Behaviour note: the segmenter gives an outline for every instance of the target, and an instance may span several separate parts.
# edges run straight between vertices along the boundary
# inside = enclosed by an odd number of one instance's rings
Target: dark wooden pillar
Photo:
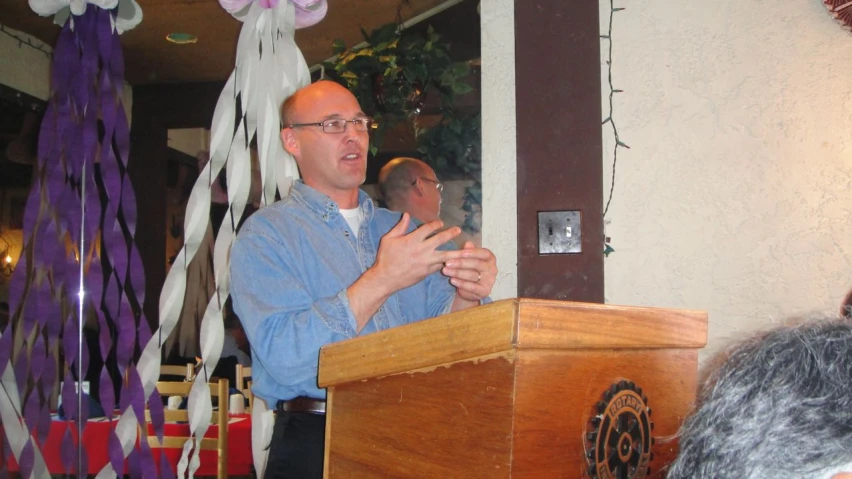
[[[160,293],[166,276],[166,227],[167,133],[169,129],[184,128],[210,128],[216,103],[225,83],[210,83],[163,85],[147,85],[134,87],[131,132],[131,148],[129,174],[136,193],[138,217],[135,240],[144,266],[146,277],[144,311],[151,327],[155,328],[159,322],[158,309]]]
[[[517,140],[518,252],[518,295],[522,297],[599,302],[604,300],[602,186],[602,161],[599,10],[599,0],[541,0],[534,2],[515,0],[515,53]],[[582,217],[582,254],[538,255],[538,211],[580,210]]]

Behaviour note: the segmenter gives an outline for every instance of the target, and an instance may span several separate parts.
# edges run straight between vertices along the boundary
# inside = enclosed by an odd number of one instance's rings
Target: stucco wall
[[[499,275],[491,296],[495,299],[503,299],[517,296],[517,212],[515,92],[514,5],[513,0],[482,0],[481,5],[481,41],[482,63],[481,91],[482,117],[482,179],[483,187],[482,222],[482,244],[493,251],[497,258]]]
[[[703,359],[730,340],[798,315],[837,311],[852,282],[852,68],[852,35],[835,23],[819,0],[765,3],[736,0],[697,2],[646,0],[642,2],[615,2],[627,10],[615,14],[613,74],[616,87],[626,91],[616,95],[615,116],[621,137],[632,149],[619,151],[615,190],[607,230],[616,251],[606,261],[606,296],[609,303],[699,309],[710,312],[710,342]],[[612,136],[604,127],[605,192],[609,190]],[[601,21],[605,28],[610,1],[601,1]]]
[[[0,33],[0,83],[45,101],[48,97],[50,92],[49,86],[50,58],[43,52],[32,48],[25,44],[21,45],[19,41],[5,34]],[[4,26],[5,31],[37,46],[48,52],[52,52],[52,47],[30,36]]]

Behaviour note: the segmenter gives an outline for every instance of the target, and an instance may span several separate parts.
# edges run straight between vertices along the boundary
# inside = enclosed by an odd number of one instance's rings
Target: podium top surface
[[[324,346],[320,352],[319,387],[328,387],[343,383],[421,369],[507,351],[529,349],[697,349],[705,346],[707,339],[707,313],[700,311],[607,305],[521,298],[505,300]]]

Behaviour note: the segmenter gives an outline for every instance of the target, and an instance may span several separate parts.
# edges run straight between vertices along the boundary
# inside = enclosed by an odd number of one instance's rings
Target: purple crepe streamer
[[[39,423],[41,405],[41,401],[39,396],[38,389],[33,388],[31,391],[24,405],[24,415],[25,421],[29,429],[31,436],[37,435],[37,430]],[[45,443],[42,440],[40,444]]]
[[[119,288],[114,279],[114,273],[110,273],[104,280],[104,289],[102,301],[102,305],[103,311],[110,321],[114,323],[117,321],[119,312]]]
[[[85,346],[78,352],[79,320],[75,315],[62,317],[61,308],[54,298],[61,297],[74,303],[80,288],[79,265],[85,261],[100,227],[102,231],[102,257],[108,258],[108,277],[101,274],[101,261],[94,260],[89,264],[87,306],[94,306],[101,329],[100,341],[102,358],[106,361],[114,348],[121,375],[130,370],[131,379],[121,399],[143,419],[144,401],[140,379],[131,362],[135,346],[144,346],[151,333],[144,316],[133,311],[144,303],[144,273],[140,256],[133,243],[137,219],[135,194],[126,172],[129,156],[129,130],[120,99],[124,73],[123,56],[118,35],[112,28],[112,12],[89,5],[83,15],[73,17],[62,29],[56,44],[51,79],[51,97],[40,129],[37,162],[37,180],[30,192],[25,212],[25,251],[32,251],[31,256],[22,255],[10,287],[12,311],[21,315],[21,323],[26,333],[36,329],[45,335],[36,345],[30,359],[24,353],[15,361],[16,373],[26,404],[24,415],[30,428],[37,423],[40,431],[49,416],[44,399],[50,395],[41,387],[27,391],[29,371],[37,383],[54,384],[58,371],[48,356],[60,339],[71,372],[87,368],[89,358]],[[83,416],[77,417],[78,398],[71,373],[66,375],[62,394],[67,416],[84,425],[89,408],[83,407]],[[113,379],[105,368],[99,373],[101,400],[109,414],[114,405]],[[121,447],[113,430],[111,434],[110,457],[117,471],[122,469]],[[78,248],[82,237],[86,245],[78,260],[65,254],[64,238],[66,233]],[[0,359],[5,366],[10,358],[12,334],[4,334],[0,341]],[[101,206],[95,179],[95,164],[99,160],[107,203]],[[85,462],[86,453],[63,440],[63,457],[76,454]],[[104,123],[104,136],[98,139],[98,119]],[[110,335],[114,332],[118,338],[114,345]],[[151,461],[142,469],[150,469]]]
[[[24,417],[31,435],[38,436],[38,430],[42,413],[42,409],[43,402],[40,395],[40,379],[45,368],[46,358],[46,353],[41,333],[35,335],[30,360],[30,376],[33,386],[26,397],[24,409]]]
[[[51,357],[46,363],[42,377],[42,384],[45,389],[45,396],[49,396],[48,392],[52,392],[52,387],[58,376],[57,373],[57,366]]]
[[[148,400],[149,410],[151,416],[151,420],[154,426],[154,432],[161,444],[163,442],[165,417],[164,412],[164,408],[162,399],[156,387],[154,388]]]
[[[118,331],[116,357],[120,370],[129,370],[129,364],[133,353],[136,336],[136,328],[133,313],[123,297],[122,300],[122,308],[119,313],[118,318]]]
[[[107,417],[111,418],[111,414],[115,407],[115,401],[114,384],[108,369],[105,366],[100,373],[99,384],[99,401]],[[104,364],[106,364],[106,360],[104,360]]]
[[[17,265],[9,283],[9,300],[10,314],[14,314],[20,303],[20,298],[22,298],[26,284],[26,275],[28,268],[28,259],[26,253],[26,248],[24,248],[23,252],[19,258]],[[8,326],[14,323],[10,321]],[[32,209],[27,206],[27,210]]]
[[[78,370],[82,370],[83,375],[79,380],[85,380],[85,376],[88,371],[89,367],[89,360],[90,362],[88,347],[87,343],[84,338],[80,359],[81,363]]]
[[[30,295],[27,299],[27,306],[23,315],[23,320],[24,336],[28,337],[34,330],[42,325],[42,319],[47,306],[51,300],[49,292],[49,285],[47,281],[43,281],[39,284],[32,286],[32,290]]]
[[[64,432],[60,448],[60,456],[62,463],[65,472],[72,472],[76,457],[76,445],[73,438],[76,434],[72,434],[72,428],[69,426]]]
[[[57,318],[61,318],[61,306],[53,301],[47,304],[47,312],[45,317],[54,319],[47,322],[44,328],[44,330],[48,339],[48,350],[59,340],[62,327],[61,323]]]
[[[75,367],[78,357],[78,338],[76,321],[73,315],[69,315],[65,323],[62,340],[63,349],[65,353],[65,359],[69,372],[73,371],[76,372],[76,367]]]
[[[124,455],[121,443],[113,428],[108,438],[108,454],[110,463],[114,471],[119,475],[121,475],[124,468]]]
[[[34,339],[31,357],[31,376],[34,383],[38,384],[41,377],[45,369],[48,357],[46,347],[42,335],[38,334]]]
[[[70,477],[70,474],[73,473],[76,468],[77,443],[75,439],[76,437],[76,430],[73,424],[73,422],[67,421],[62,428],[62,438],[60,441],[60,458],[64,472]]]
[[[36,285],[31,292],[26,301],[26,306],[22,314],[23,337],[28,337],[37,326],[39,321],[39,312],[45,298],[49,298],[49,293],[46,293],[48,286],[45,280],[40,285]]]
[[[64,375],[63,382],[60,393],[62,397],[62,405],[66,419],[73,418],[75,417],[77,412],[78,398],[75,388],[74,379],[70,371]]]
[[[99,386],[99,401],[105,412],[111,421],[111,413],[115,406],[115,398],[113,382],[108,369],[105,367],[100,371]],[[100,305],[102,301],[103,291],[103,277],[100,261],[97,256],[93,256],[88,272],[90,299],[93,303]],[[110,352],[112,348],[112,344],[111,329],[103,312],[102,312],[98,306],[95,310],[100,330],[99,333],[99,345],[101,354],[101,358],[104,366],[108,365]]]
[[[34,340],[31,355],[31,377],[34,384],[40,385],[43,375],[47,369],[48,362],[52,362],[47,351],[43,336],[39,331]]]
[[[78,476],[83,478],[88,477],[89,472],[88,463],[88,455],[85,442],[82,442],[79,447],[79,453],[81,458],[80,471],[78,472]]]
[[[141,477],[141,472],[140,455],[138,447],[134,447],[129,455],[127,459],[128,473],[131,478],[137,478]]]
[[[26,343],[22,345],[13,366],[15,374],[17,385],[19,391],[26,391],[26,387],[28,379],[28,375],[27,372],[29,364],[29,359],[27,355]]]
[[[129,150],[130,152],[129,128],[126,115],[123,108],[119,108],[117,111],[114,140],[115,142],[117,154],[117,159],[125,169],[129,164]],[[117,78],[114,83],[118,86],[123,84]],[[130,229],[135,231],[135,225]],[[120,54],[120,50],[116,53]]]
[[[104,367],[101,372],[99,380],[99,390],[98,399],[106,415],[111,419],[111,414],[115,407],[115,402],[114,385],[111,377],[110,377],[108,369]]]
[[[147,322],[143,320],[139,322],[138,332],[137,335],[138,341],[137,343],[140,350],[143,350],[145,346],[150,340],[152,336],[152,332]]]
[[[140,305],[144,304],[145,298],[145,280],[144,269],[141,257],[137,249],[133,248],[130,253],[130,276],[132,289],[136,292],[136,299],[138,304]]]
[[[84,221],[84,234],[87,239],[86,248],[90,249],[94,244],[95,237],[100,226],[100,220],[101,212],[99,206],[99,201],[97,186],[94,180],[94,174],[87,174],[85,178],[86,184],[86,195],[85,199],[86,209]],[[91,264],[87,277],[91,277],[92,273],[91,269],[95,264]],[[92,165],[91,170],[95,171]]]
[[[167,459],[166,455],[161,452],[160,455],[160,466],[159,470],[161,479],[175,479],[175,471],[173,471],[171,465]]]
[[[7,365],[11,357],[13,346],[11,328],[12,322],[11,320],[0,338],[0,373],[4,372]]]
[[[138,421],[139,425],[145,427],[145,417],[144,413],[145,407],[145,399],[143,387],[139,374],[135,367],[129,369],[128,379],[127,383],[128,387],[129,406],[132,407],[134,413]],[[124,401],[125,394],[122,392],[122,401]]]
[[[147,442],[143,441],[140,441],[140,458],[142,477],[146,479],[158,479],[156,463],[155,464],[151,449]]]
[[[25,415],[32,431],[34,431],[34,435],[38,445],[45,445],[50,429],[50,404],[42,398],[49,398],[55,378],[55,364],[46,347],[44,337],[40,333],[35,340],[32,353],[31,368],[33,382],[36,386],[32,393],[39,399],[35,403],[36,410],[34,417]]]
[[[33,446],[31,439],[29,438],[22,449],[19,460],[19,464],[21,477],[30,477],[34,468],[34,460],[35,458]]]
[[[45,402],[40,410],[38,420],[36,437],[38,444],[42,445],[46,443],[50,432],[52,421],[52,417],[49,403]],[[53,383],[45,383],[43,392],[46,398],[52,390]]]
[[[39,130],[37,146],[37,167],[39,171],[43,171],[48,156],[51,150],[57,147],[55,140],[55,134],[57,119],[56,109],[54,105],[55,100],[50,100],[47,105]],[[30,192],[30,197],[28,201],[28,206],[33,205],[40,205],[37,201],[33,203],[33,193],[37,192],[36,187],[39,183],[35,181],[33,189]],[[30,222],[25,219],[25,224],[35,224],[34,218],[30,218]],[[57,64],[54,64],[54,73],[56,73]],[[27,208],[27,213],[33,213]],[[34,198],[39,199],[38,194]],[[27,218],[26,212],[24,217]]]

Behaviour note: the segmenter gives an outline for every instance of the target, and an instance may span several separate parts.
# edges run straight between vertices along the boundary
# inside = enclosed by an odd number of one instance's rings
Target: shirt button
[[[349,231],[344,230],[343,232],[346,237],[349,237],[350,235]]]

